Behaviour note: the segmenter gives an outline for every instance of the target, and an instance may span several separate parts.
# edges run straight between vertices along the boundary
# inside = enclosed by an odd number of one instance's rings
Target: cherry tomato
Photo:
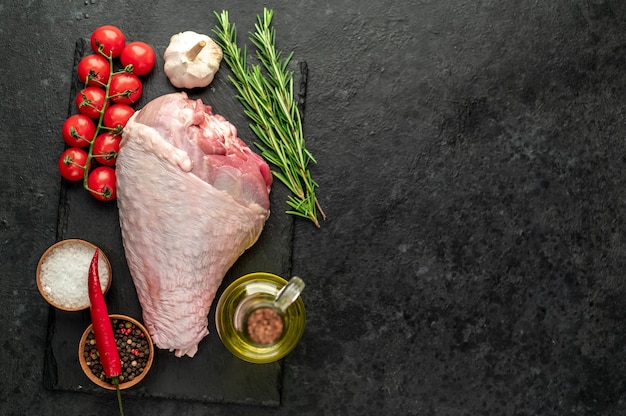
[[[90,41],[92,48],[94,52],[103,54],[105,56],[110,56],[114,58],[119,56],[125,45],[126,39],[122,31],[117,27],[109,25],[105,25],[97,28],[92,33]]]
[[[91,118],[96,119],[100,118],[100,112],[105,105],[106,98],[106,94],[103,89],[96,87],[86,87],[79,92],[76,97],[75,102],[79,112]]]
[[[120,55],[120,60],[124,67],[131,64],[133,65],[133,73],[138,76],[142,76],[148,74],[153,68],[156,62],[156,56],[152,47],[144,42],[137,41],[129,43],[125,46]]]
[[[113,75],[109,89],[109,95],[114,103],[130,104],[136,102],[140,97],[142,93],[142,82],[136,75],[127,72],[124,72]]]
[[[100,134],[96,138],[92,150],[93,157],[102,165],[111,166],[115,165],[118,152],[120,146],[121,136],[112,132],[107,132]]]
[[[62,135],[64,140],[69,146],[78,147],[85,147],[92,141],[96,131],[96,126],[92,119],[83,114],[75,114],[66,119],[62,127]]]
[[[81,82],[87,86],[102,86],[107,83],[110,75],[110,64],[108,60],[101,55],[93,54],[86,56],[80,60],[77,66],[78,77]]]
[[[72,147],[65,150],[62,154],[58,161],[58,168],[63,178],[72,181],[82,180],[84,177],[84,169],[88,162],[88,155],[82,148]]]
[[[106,109],[104,113],[103,120],[103,125],[108,128],[113,129],[120,129],[115,133],[119,133],[123,127],[125,127],[129,119],[135,112],[134,108],[126,104],[113,104]]]
[[[97,199],[104,201],[111,201],[116,199],[116,174],[114,168],[107,166],[99,166],[90,173],[88,177],[88,184],[89,192]]]

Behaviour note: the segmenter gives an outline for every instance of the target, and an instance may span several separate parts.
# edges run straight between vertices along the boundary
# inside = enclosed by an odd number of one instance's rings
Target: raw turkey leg
[[[235,127],[200,101],[189,100],[184,92],[162,96],[150,102],[133,116],[125,128],[116,164],[119,214],[126,259],[137,291],[147,329],[158,347],[175,351],[176,356],[195,356],[200,341],[208,334],[207,326],[209,309],[225,274],[241,254],[256,242],[269,215],[269,195],[272,179],[268,165],[239,139]]]

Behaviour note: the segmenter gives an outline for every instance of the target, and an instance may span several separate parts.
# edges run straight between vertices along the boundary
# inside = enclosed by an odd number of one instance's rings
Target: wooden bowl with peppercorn
[[[154,355],[154,346],[147,329],[135,319],[125,315],[109,314],[122,364],[122,374],[119,379],[119,389],[126,389],[134,386],[144,379],[152,366]],[[95,384],[106,389],[115,390],[116,386],[106,378],[100,361],[93,333],[93,325],[89,325],[83,334],[80,340],[78,351],[80,365],[87,377]]]

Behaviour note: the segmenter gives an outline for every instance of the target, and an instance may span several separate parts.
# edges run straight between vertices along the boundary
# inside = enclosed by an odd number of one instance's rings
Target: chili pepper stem
[[[113,384],[116,386],[116,390],[118,401],[119,408],[120,412],[120,416],[124,416],[122,401],[121,395],[121,391],[119,385],[119,377],[113,377],[112,380]]]

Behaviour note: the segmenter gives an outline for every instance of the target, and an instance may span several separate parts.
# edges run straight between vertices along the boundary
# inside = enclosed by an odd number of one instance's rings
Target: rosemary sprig
[[[260,63],[248,66],[246,61],[247,51],[245,44],[241,50],[237,45],[236,24],[229,22],[228,11],[214,12],[220,25],[212,31],[217,35],[216,41],[224,51],[224,59],[234,75],[228,77],[237,89],[237,97],[244,107],[244,113],[254,122],[249,126],[262,143],[254,143],[264,159],[279,170],[273,169],[272,174],[288,187],[291,193],[286,202],[289,208],[286,213],[303,217],[311,220],[319,228],[318,212],[324,220],[325,215],[315,195],[315,190],[319,185],[312,179],[308,166],[309,162],[317,163],[306,147],[302,127],[301,117],[293,92],[293,71],[286,69],[294,53],[283,57],[281,52],[276,50],[275,41],[275,30],[271,25],[273,10],[264,9],[263,16],[257,16],[254,33],[250,33],[250,39],[257,49],[257,56]]]

